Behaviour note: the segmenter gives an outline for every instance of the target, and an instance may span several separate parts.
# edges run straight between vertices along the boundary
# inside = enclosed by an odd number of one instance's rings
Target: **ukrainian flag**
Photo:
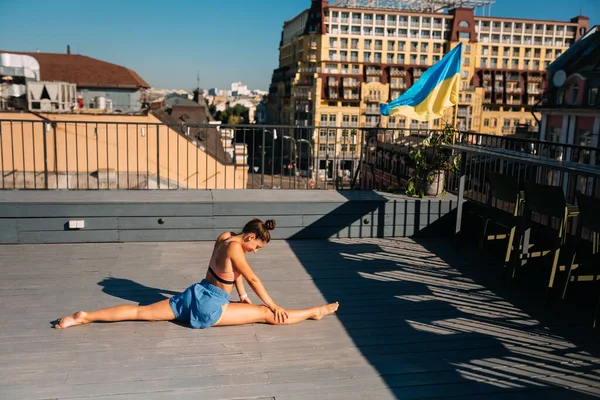
[[[380,105],[380,113],[385,116],[400,114],[420,121],[429,121],[433,119],[442,117],[443,110],[458,103],[458,94],[462,53],[462,43],[460,43],[437,63],[425,71],[421,77],[403,94],[389,103]]]

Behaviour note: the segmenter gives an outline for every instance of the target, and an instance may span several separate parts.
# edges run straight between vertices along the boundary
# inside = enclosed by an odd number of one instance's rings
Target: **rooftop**
[[[403,11],[404,10],[408,11],[431,12],[441,12],[445,10],[460,7],[476,8],[490,5],[495,3],[495,0],[336,0],[331,3],[333,7],[356,8],[365,9]]]
[[[151,86],[134,71],[128,68],[82,55],[53,53],[6,51],[0,50],[0,53],[9,53],[27,55],[35,58],[38,62],[40,66],[40,79],[44,81],[58,81],[74,83],[79,87],[93,87],[129,89],[134,88],[148,88]]]
[[[171,322],[145,322],[99,323],[62,331],[50,329],[51,320],[79,309],[92,309],[133,302],[148,303],[167,298],[203,278],[212,248],[212,242],[49,245],[5,245],[0,253],[2,312],[1,317],[0,385],[6,398],[92,398],[162,399],[182,397],[300,399],[314,398],[439,399],[585,399],[600,396],[599,351],[589,334],[591,303],[560,305],[550,311],[541,306],[540,290],[520,287],[510,288],[500,280],[501,269],[496,262],[446,239],[341,239],[326,241],[274,241],[262,251],[248,258],[274,299],[287,308],[301,308],[339,299],[341,306],[337,315],[289,326],[253,325],[195,330]]]

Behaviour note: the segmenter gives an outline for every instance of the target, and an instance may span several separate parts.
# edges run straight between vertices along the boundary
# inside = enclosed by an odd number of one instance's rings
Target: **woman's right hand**
[[[277,305],[271,306],[271,310],[274,314],[274,318],[276,323],[284,323],[289,317],[287,311],[283,308]]]

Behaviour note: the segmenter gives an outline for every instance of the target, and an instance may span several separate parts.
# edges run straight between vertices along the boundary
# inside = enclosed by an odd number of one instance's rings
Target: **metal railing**
[[[470,152],[453,151],[453,156],[458,158],[460,166],[456,172],[446,171],[444,188],[448,193],[459,194],[461,176],[465,178],[463,198],[479,203],[487,204],[489,189],[486,176],[491,172],[512,176],[517,183],[530,182],[561,187],[568,204],[575,204],[577,191],[600,199],[600,148],[563,144],[537,140],[472,133],[461,133],[457,139],[457,144],[469,146]],[[361,188],[366,189],[401,191],[407,189],[408,181],[414,176],[415,165],[409,156],[409,151],[419,149],[430,159],[441,149],[422,146],[423,140],[437,131],[431,130],[379,130],[377,134],[367,135],[365,153],[361,174]],[[535,215],[533,220],[547,226],[555,226],[556,220],[539,215]],[[576,220],[568,225],[568,233],[574,234],[576,227]]]
[[[60,189],[83,190],[120,189],[257,189],[348,189],[355,186],[364,137],[364,129],[356,127],[189,124],[167,124],[145,117],[119,117],[123,119],[131,118],[131,122],[106,122],[106,116],[88,116],[83,120],[0,120],[0,189]]]

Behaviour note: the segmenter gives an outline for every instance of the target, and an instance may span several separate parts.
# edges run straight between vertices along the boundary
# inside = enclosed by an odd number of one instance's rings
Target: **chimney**
[[[71,54],[70,45],[67,45],[67,55],[70,55]]]

